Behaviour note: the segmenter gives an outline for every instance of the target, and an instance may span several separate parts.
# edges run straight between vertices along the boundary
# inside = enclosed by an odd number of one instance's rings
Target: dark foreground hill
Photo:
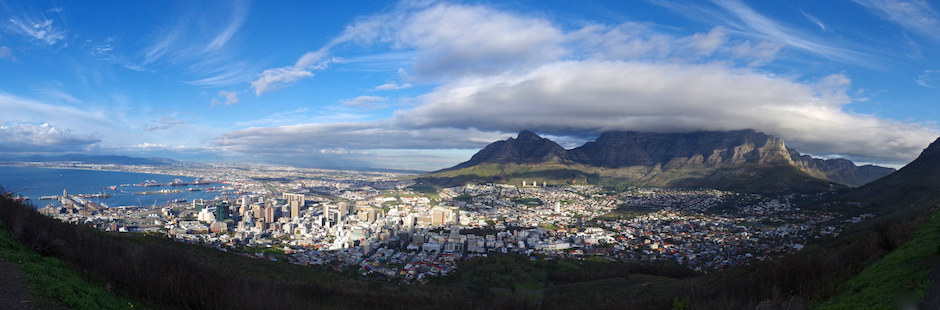
[[[882,214],[902,213],[908,215],[924,208],[940,204],[940,138],[932,143],[913,161],[896,172],[850,191],[842,199],[852,201],[857,201],[863,203],[863,209],[867,211]]]
[[[894,172],[895,169],[868,165],[859,167],[847,159],[820,159],[805,155],[787,147],[781,139],[751,130],[720,132],[666,133],[605,132],[596,140],[567,151],[555,142],[528,131],[519,132],[518,137],[492,143],[477,153],[467,162],[422,176],[421,181],[440,186],[451,186],[474,182],[543,182],[549,184],[570,184],[585,183],[675,187],[706,187],[751,192],[823,191],[835,184],[859,186]]]

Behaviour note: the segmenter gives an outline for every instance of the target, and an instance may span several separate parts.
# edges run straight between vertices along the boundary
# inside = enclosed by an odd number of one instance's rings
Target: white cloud
[[[415,50],[412,78],[419,80],[443,80],[453,76],[494,74],[513,69],[522,69],[565,55],[566,51],[560,44],[564,41],[561,31],[543,19],[522,17],[481,6],[473,6],[441,3],[428,6],[405,6],[391,13],[362,18],[346,28],[343,33],[319,50],[305,54],[292,66],[268,69],[252,85],[257,94],[287,86],[302,78],[312,77],[313,73],[307,70],[326,68],[323,60],[328,56],[332,48],[345,43],[386,44],[395,49],[411,49]]]
[[[357,150],[370,149],[473,149],[494,141],[507,138],[515,134],[510,133],[486,132],[473,129],[440,128],[402,129],[387,121],[374,121],[376,122],[309,124],[262,128],[250,128],[231,132],[221,135],[215,139],[213,144],[227,151],[248,153],[269,152],[274,153],[283,152],[287,154],[304,154],[319,151],[323,149],[353,149]]]
[[[524,75],[505,75],[466,79],[439,87],[432,92],[418,98],[419,105],[412,109],[398,111],[392,119],[376,122],[301,125],[267,128],[253,128],[227,133],[217,138],[216,143],[232,150],[247,151],[257,148],[293,148],[299,143],[309,147],[340,147],[349,149],[396,148],[405,149],[478,148],[507,135],[524,129],[561,136],[615,130],[666,132],[754,129],[785,139],[789,145],[803,152],[818,154],[843,154],[868,162],[903,163],[914,158],[939,132],[932,127],[880,119],[874,116],[845,112],[842,108],[852,100],[846,93],[850,88],[850,81],[846,76],[837,74],[815,81],[801,81],[764,74],[750,69],[729,67],[726,63],[684,64],[645,62],[587,60],[549,63]]]
[[[53,26],[53,21],[49,19],[31,17],[22,19],[10,18],[5,26],[11,31],[43,42],[48,45],[53,45],[65,38],[66,31]]]
[[[801,10],[802,15],[809,20],[821,28],[821,30],[826,31],[826,26],[822,22],[822,21],[815,17]]]
[[[262,72],[262,76],[251,83],[252,86],[255,90],[255,94],[258,96],[265,92],[282,88],[294,83],[300,79],[315,76],[312,72],[294,67],[286,67],[282,68],[268,69]]]
[[[243,154],[274,154],[280,152],[299,156],[324,149],[366,150],[381,149],[476,149],[525,129],[552,135],[571,147],[580,138],[611,130],[670,132],[753,129],[777,136],[801,152],[816,154],[842,154],[864,162],[895,164],[909,162],[940,133],[934,126],[900,122],[848,111],[844,108],[855,100],[847,94],[852,90],[850,78],[842,73],[819,78],[802,78],[774,75],[754,68],[776,59],[783,49],[794,49],[846,62],[865,63],[861,54],[829,45],[766,18],[735,0],[717,1],[717,15],[729,25],[686,36],[661,33],[644,23],[626,23],[614,26],[594,24],[566,32],[545,19],[498,11],[490,7],[439,3],[428,5],[402,5],[391,12],[359,19],[322,49],[304,55],[292,66],[266,70],[253,85],[257,95],[313,75],[335,47],[348,42],[415,52],[408,80],[437,84],[433,90],[414,99],[411,107],[397,111],[392,117],[377,121],[307,124],[238,130],[221,135],[212,143],[226,151]],[[340,102],[346,106],[372,107],[384,97],[364,96]],[[390,90],[401,86],[390,82],[372,90]]]
[[[940,40],[940,15],[932,8],[928,2],[921,0],[852,0],[862,5],[879,13],[889,20],[907,29],[935,39]]]
[[[239,100],[237,96],[238,92],[220,91],[218,92],[219,96],[223,97],[225,100],[225,104],[228,105],[234,104],[239,102]]]
[[[81,150],[93,144],[100,142],[100,139],[90,136],[83,136],[72,134],[70,130],[58,130],[48,124],[37,125],[31,124],[21,124],[10,126],[0,126],[0,152],[17,153],[52,152],[64,152]]]
[[[407,89],[412,87],[412,84],[408,83],[401,84],[401,85],[394,83],[385,83],[387,84],[380,85],[374,88],[373,90],[394,90]]]

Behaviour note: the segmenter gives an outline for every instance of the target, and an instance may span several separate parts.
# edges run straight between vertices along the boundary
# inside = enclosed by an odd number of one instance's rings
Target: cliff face
[[[808,155],[802,155],[796,151],[791,149],[790,155],[796,166],[805,172],[818,178],[826,179],[855,187],[860,186],[890,174],[896,171],[896,169],[871,165],[857,166],[851,161],[842,158],[832,159],[822,159],[814,158]]]
[[[566,150],[555,142],[541,137],[530,131],[521,131],[518,137],[492,143],[476,154],[468,161],[446,170],[457,170],[484,164],[516,164],[520,165],[553,164],[576,164],[607,169],[636,169],[648,171],[663,171],[680,176],[692,171],[700,178],[707,177],[707,172],[721,168],[733,168],[745,165],[767,167],[786,170],[797,170],[809,177],[836,182],[851,186],[859,186],[894,172],[894,169],[868,165],[860,167],[846,159],[817,159],[788,148],[782,139],[752,130],[740,130],[724,132],[663,133],[621,132],[604,132],[598,139],[571,150]],[[658,177],[646,174],[661,184],[672,184],[668,177]]]
[[[789,163],[790,161],[786,148],[782,140],[777,138],[750,130],[727,132],[702,132],[683,134],[668,134],[629,132],[605,132],[595,141],[569,151],[572,161],[594,166],[612,168],[637,166],[702,164],[709,165],[755,163]]]

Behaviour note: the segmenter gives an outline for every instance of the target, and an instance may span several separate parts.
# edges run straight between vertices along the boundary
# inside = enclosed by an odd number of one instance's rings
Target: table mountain
[[[894,169],[868,165],[859,167],[847,159],[817,159],[786,147],[782,139],[748,129],[735,131],[718,131],[683,133],[651,133],[627,131],[604,132],[596,140],[567,151],[556,143],[527,130],[520,132],[518,137],[492,143],[477,153],[469,161],[423,176],[423,180],[446,186],[471,182],[512,182],[528,180],[552,184],[586,182],[607,184],[614,183],[628,185],[655,186],[708,187],[762,192],[769,188],[773,191],[826,189],[834,182],[850,186],[858,186],[892,173]]]

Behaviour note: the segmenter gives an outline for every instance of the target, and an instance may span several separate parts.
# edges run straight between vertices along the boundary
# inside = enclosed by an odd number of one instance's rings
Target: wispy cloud
[[[33,99],[16,96],[0,92],[0,110],[4,111],[0,115],[0,124],[9,123],[47,123],[54,127],[67,128],[80,128],[87,132],[97,132],[101,133],[109,131],[116,127],[120,127],[113,116],[113,111],[97,110],[69,105],[61,105]],[[55,91],[49,92],[44,91],[44,94],[55,100],[63,100],[69,103],[74,103],[76,99],[64,93]]]
[[[918,76],[915,80],[915,82],[922,86],[930,88],[936,88],[932,80],[934,76],[940,74],[940,70],[926,70]]]
[[[344,106],[358,108],[366,110],[371,110],[383,108],[388,106],[381,104],[388,101],[388,98],[384,97],[374,96],[360,96],[352,99],[341,100],[341,104]]]
[[[31,17],[10,18],[4,26],[10,31],[41,42],[47,45],[53,45],[65,39],[67,31],[53,26],[53,20],[35,16],[29,16]]]
[[[186,123],[186,121],[181,120],[177,120],[171,117],[163,117],[158,124],[149,126],[144,129],[147,131],[151,131],[163,130],[173,128],[179,125]]]
[[[809,20],[821,28],[821,30],[826,31],[826,26],[822,22],[822,21],[815,17],[801,10],[802,15]]]
[[[245,1],[239,1],[234,3],[234,8],[227,25],[221,31],[205,48],[206,51],[213,51],[223,47],[242,26],[248,14],[248,3]]]
[[[139,56],[142,60],[142,65],[152,65],[159,62],[166,62],[184,68],[197,78],[186,82],[194,85],[207,86],[220,86],[247,81],[246,69],[232,60],[239,49],[230,47],[230,43],[246,21],[249,9],[248,1],[240,0],[224,5],[203,7],[193,3],[186,11],[181,11],[176,18],[169,21],[164,27],[149,38],[150,44],[139,52]],[[206,23],[207,16],[225,16],[222,23]]]
[[[673,1],[649,1],[652,3],[674,11],[689,18],[727,27],[740,35],[785,45],[786,47],[821,56],[844,63],[873,67],[877,65],[870,55],[841,46],[834,45],[830,41],[802,31],[770,18],[754,10],[739,0],[710,0],[711,5],[701,4],[679,4]]]
[[[928,2],[921,0],[853,0],[853,1],[879,13],[887,19],[903,27],[908,30],[931,38],[936,40],[940,40],[940,14],[932,8]]]
[[[0,46],[0,59],[9,59],[13,61],[17,61],[11,49],[5,46]]]
[[[401,85],[394,83],[385,83],[387,84],[380,85],[374,88],[373,90],[394,90],[407,89],[412,87],[412,84],[408,83],[400,84]]]

